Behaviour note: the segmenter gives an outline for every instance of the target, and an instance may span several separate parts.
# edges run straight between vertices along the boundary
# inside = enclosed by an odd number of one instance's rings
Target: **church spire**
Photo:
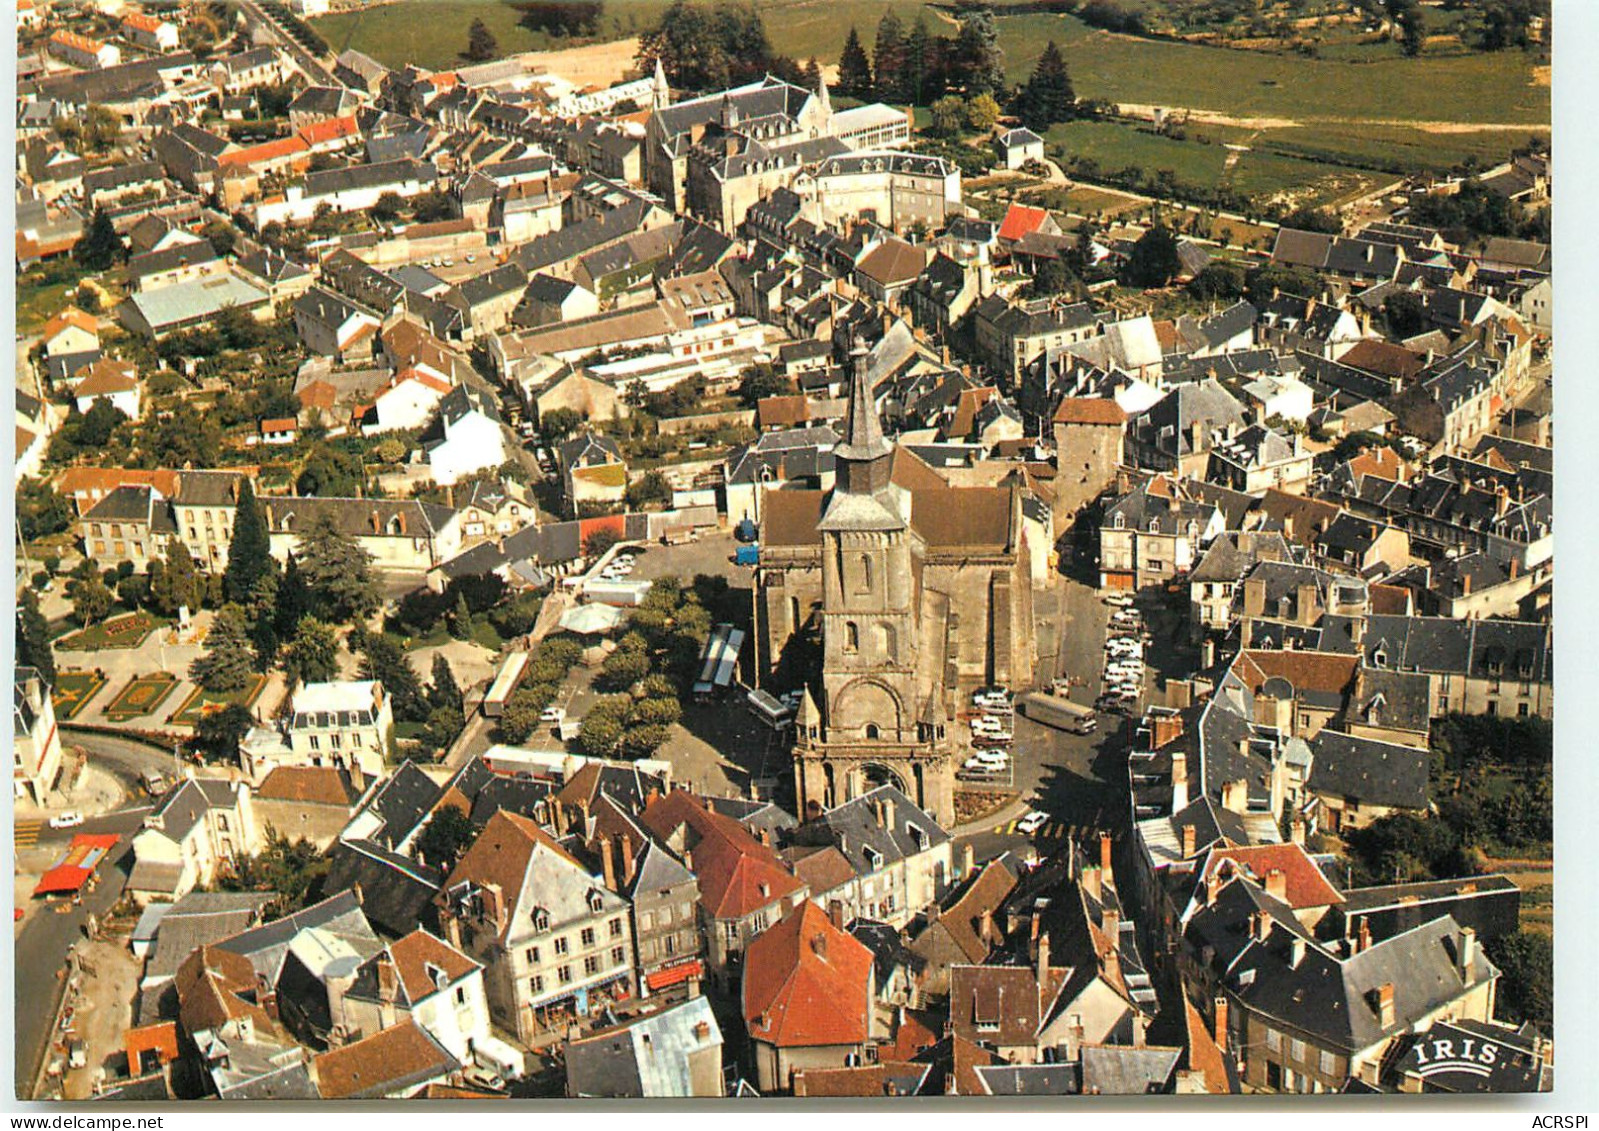
[[[661,56],[656,56],[652,90],[652,108],[657,110],[670,105],[670,91]]]
[[[834,448],[841,488],[851,494],[874,493],[887,485],[892,449],[884,437],[872,395],[869,372],[870,358],[863,339],[857,336],[850,357],[851,372],[843,441]]]
[[[816,94],[824,121],[831,119],[832,111],[825,76],[818,67],[817,89]]]

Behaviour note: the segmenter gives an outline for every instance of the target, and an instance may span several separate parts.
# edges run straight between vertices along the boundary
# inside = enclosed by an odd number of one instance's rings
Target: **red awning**
[[[115,834],[81,834],[74,837],[62,859],[44,874],[32,892],[34,896],[63,893],[75,893],[81,889],[105,855],[118,843],[119,836]]]
[[[703,972],[703,966],[698,959],[657,971],[646,976],[646,984],[652,990],[659,990],[682,983],[691,977],[700,976]]]

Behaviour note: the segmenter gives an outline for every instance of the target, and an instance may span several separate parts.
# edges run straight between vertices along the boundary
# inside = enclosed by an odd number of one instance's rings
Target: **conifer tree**
[[[872,74],[870,65],[856,29],[851,26],[840,58],[838,84],[840,93],[853,97],[867,97],[872,91]]]

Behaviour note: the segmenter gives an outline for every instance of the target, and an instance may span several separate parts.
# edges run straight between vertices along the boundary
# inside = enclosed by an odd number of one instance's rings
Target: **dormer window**
[[[1120,530],[1125,528],[1125,519],[1123,515],[1119,513],[1113,516],[1112,523],[1113,529]]]
[[[531,916],[532,924],[534,930],[540,932],[548,931],[550,926],[549,914],[546,909],[541,907],[534,909]]]
[[[590,911],[594,913],[599,913],[603,906],[603,899],[598,890],[590,889],[587,900]]]

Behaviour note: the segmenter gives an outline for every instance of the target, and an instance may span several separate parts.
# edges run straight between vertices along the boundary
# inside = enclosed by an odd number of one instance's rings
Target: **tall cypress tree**
[[[1033,130],[1043,130],[1056,123],[1071,120],[1076,100],[1065,62],[1055,42],[1051,39],[1037,62],[1034,72],[1019,96],[1017,109],[1025,124]]]
[[[878,99],[897,100],[902,93],[905,77],[905,54],[906,48],[902,24],[891,8],[884,14],[878,26],[873,57],[874,88]]]
[[[923,105],[928,97],[929,73],[931,69],[933,49],[930,35],[924,15],[919,13],[905,42],[902,100],[915,105]]]
[[[52,644],[49,635],[48,623],[41,610],[37,593],[30,588],[23,591],[17,612],[16,656],[19,664],[36,668],[50,686],[54,686],[56,673]]]
[[[864,97],[870,95],[872,88],[872,74],[870,65],[856,29],[853,25],[849,31],[840,59],[839,67],[838,86],[841,93],[854,97]]]
[[[263,509],[256,497],[248,477],[244,477],[237,498],[233,530],[230,542],[228,563],[224,573],[224,590],[227,601],[243,604],[250,601],[261,578],[275,569],[270,552],[270,542]]]

